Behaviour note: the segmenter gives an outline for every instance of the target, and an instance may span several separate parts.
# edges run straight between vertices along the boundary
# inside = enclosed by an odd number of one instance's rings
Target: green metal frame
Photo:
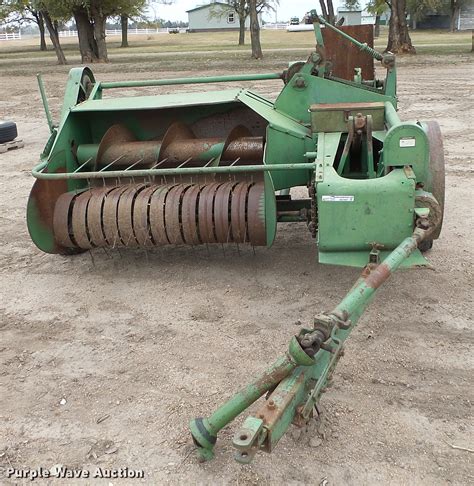
[[[212,459],[218,432],[266,393],[265,403],[257,413],[247,418],[233,440],[238,462],[250,462],[258,450],[271,451],[292,422],[303,423],[309,420],[342,353],[344,343],[380,286],[398,267],[425,264],[417,247],[426,237],[430,228],[429,208],[418,208],[415,199],[421,188],[431,192],[430,153],[426,128],[418,123],[402,123],[397,115],[396,70],[393,55],[380,53],[329,24],[312,11],[317,46],[307,62],[288,80],[283,73],[181,78],[142,81],[96,82],[86,101],[79,102],[86,90],[82,84],[87,77],[95,81],[90,68],[75,68],[70,72],[58,129],[53,122],[40,75],[38,82],[51,135],[41,156],[41,161],[32,171],[36,180],[27,207],[28,229],[37,246],[48,253],[57,249],[51,226],[54,198],[43,197],[48,191],[57,196],[68,191],[83,191],[95,180],[144,178],[150,180],[208,175],[263,175],[265,184],[264,207],[268,241],[273,241],[277,221],[302,221],[301,209],[317,217],[319,262],[365,267],[362,275],[336,308],[316,317],[312,327],[303,329],[290,340],[288,351],[252,382],[209,416],[192,420],[189,429],[202,459]],[[229,112],[237,107],[247,109],[266,123],[264,160],[262,164],[219,166],[219,155],[225,144],[221,142],[199,154],[210,159],[204,167],[190,167],[134,169],[134,163],[122,170],[95,167],[93,160],[103,136],[113,123],[121,123],[140,141],[156,140],[157,134],[140,124],[140,113],[164,114],[164,122],[177,119],[192,124],[203,117]],[[387,71],[385,81],[365,83],[356,71],[354,82],[333,78],[327,70],[321,26],[335,31],[380,62]],[[276,79],[285,79],[286,85],[274,103],[248,90],[235,90],[171,95],[116,98],[102,98],[105,90],[114,89]],[[289,200],[289,188],[307,184],[312,198],[299,201]],[[275,190],[288,199],[281,217],[277,215]],[[358,156],[350,154],[351,137],[358,137]],[[356,131],[355,124],[363,118],[363,123]]]
[[[237,449],[235,458],[238,462],[247,463],[251,461],[257,451],[262,450],[270,453],[292,422],[302,423],[309,420],[342,353],[344,342],[355,327],[360,317],[375,295],[378,288],[407,260],[427,234],[424,229],[417,227],[411,236],[404,239],[388,256],[383,263],[373,263],[367,266],[361,276],[339,304],[331,312],[316,317],[314,327],[310,329],[302,329],[299,335],[291,339],[288,352],[276,360],[272,366],[220,407],[207,419],[198,418],[191,421],[190,429],[200,457],[205,460],[212,459],[217,438],[217,433],[253,403],[270,390],[263,407],[257,412],[257,416],[250,416],[234,436],[233,445]],[[320,333],[322,328],[324,336],[314,357],[308,354],[301,344],[305,336]],[[378,255],[376,249],[373,254],[375,261]]]

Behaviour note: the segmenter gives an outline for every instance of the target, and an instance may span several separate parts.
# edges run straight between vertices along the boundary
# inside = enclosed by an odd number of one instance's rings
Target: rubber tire
[[[0,143],[3,143],[8,142],[13,140],[18,136],[17,127],[15,123],[14,122],[4,121],[0,121]]]
[[[443,141],[441,131],[439,125],[436,121],[427,121],[425,125],[429,142],[430,154],[429,166],[430,174],[429,188],[425,189],[431,192],[441,206],[442,214],[441,222],[439,226],[432,236],[432,239],[438,239],[441,232],[443,220],[445,201],[445,163]]]
[[[433,246],[433,240],[431,239],[427,239],[429,240],[424,240],[418,244],[418,249],[423,253],[430,250]]]
[[[445,161],[442,135],[439,125],[436,121],[427,121],[424,125],[429,141],[430,154],[429,167],[430,173],[429,190],[440,204],[442,212],[442,218],[439,226],[430,239],[425,240],[420,243],[418,247],[421,252],[429,251],[433,246],[433,240],[438,239],[441,232],[444,214],[445,194]]]

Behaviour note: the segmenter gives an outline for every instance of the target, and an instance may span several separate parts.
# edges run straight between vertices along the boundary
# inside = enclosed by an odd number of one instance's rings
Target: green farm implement
[[[109,82],[97,82],[89,68],[75,68],[70,71],[59,125],[55,125],[50,116],[42,82],[38,77],[51,135],[32,174],[36,179],[28,201],[27,220],[32,241],[44,252],[68,255],[100,248],[131,247],[148,249],[163,245],[226,244],[272,246],[278,222],[304,222],[317,242],[319,263],[363,267],[359,280],[334,310],[316,316],[313,323],[291,339],[287,352],[251,383],[208,417],[191,420],[191,434],[202,459],[212,458],[218,432],[263,395],[262,407],[245,421],[233,439],[238,462],[250,462],[258,450],[271,451],[292,422],[301,425],[309,420],[342,352],[343,344],[380,285],[398,268],[427,264],[421,252],[430,249],[441,230],[444,200],[444,161],[441,135],[436,122],[402,122],[397,114],[395,56],[374,51],[369,42],[359,42],[345,31],[327,24],[313,12],[316,47],[307,60],[293,63],[281,73]],[[137,96],[106,97],[110,91],[161,86],[283,79],[284,87],[274,102],[246,89]],[[308,188],[308,198],[295,199],[289,191],[298,185]],[[383,81],[375,78],[374,59],[386,74]]]

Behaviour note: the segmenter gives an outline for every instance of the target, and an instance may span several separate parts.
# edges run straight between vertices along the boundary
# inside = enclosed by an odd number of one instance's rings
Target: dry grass
[[[110,59],[126,56],[133,56],[139,54],[159,55],[167,53],[189,53],[199,51],[219,52],[226,51],[234,51],[248,53],[250,45],[240,46],[236,45],[237,37],[237,32],[216,32],[212,33],[202,33],[171,35],[167,34],[129,35],[130,48],[120,48],[120,36],[109,37],[108,44]],[[413,42],[422,54],[428,49],[445,52],[453,49],[458,52],[469,50],[471,43],[471,33],[467,31],[454,33],[443,31],[417,31],[411,33]],[[44,61],[55,60],[54,51],[40,52],[37,47],[38,38],[25,38],[17,41],[0,41],[0,55],[2,60],[11,60],[40,59]],[[275,49],[301,49],[306,50],[314,45],[314,36],[312,32],[289,33],[285,31],[262,30],[262,44],[264,50]],[[66,55],[72,60],[78,59],[78,50],[77,41],[75,37],[61,39]],[[383,28],[380,38],[375,41],[376,48],[381,49],[385,48],[387,37],[387,29]]]

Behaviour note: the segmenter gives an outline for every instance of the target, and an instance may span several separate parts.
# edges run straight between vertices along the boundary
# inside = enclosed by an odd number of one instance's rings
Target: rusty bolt
[[[267,406],[269,409],[273,409],[275,408],[275,404],[273,400],[269,400],[267,404]]]
[[[302,78],[297,78],[295,82],[295,86],[298,88],[305,88],[306,86],[305,80]]]

